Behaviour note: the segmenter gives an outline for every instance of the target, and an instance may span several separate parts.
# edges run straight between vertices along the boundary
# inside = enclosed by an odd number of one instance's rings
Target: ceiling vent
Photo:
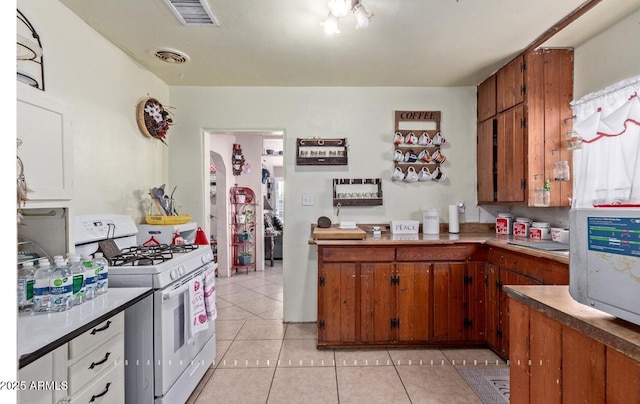
[[[176,50],[170,49],[160,49],[153,52],[154,55],[161,60],[167,63],[174,64],[182,64],[187,62],[190,60],[189,56],[183,53]]]
[[[217,19],[213,14],[206,0],[164,0],[165,2],[176,16],[182,25],[189,26],[219,26]]]

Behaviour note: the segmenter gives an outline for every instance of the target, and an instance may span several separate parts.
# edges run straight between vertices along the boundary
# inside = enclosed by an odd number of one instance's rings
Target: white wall
[[[152,96],[164,104],[169,104],[169,86],[142,67],[87,25],[58,1],[44,0],[17,0],[17,7],[30,21],[41,37],[44,59],[46,93],[71,106],[73,112],[72,127],[74,146],[74,193],[72,207],[75,214],[102,213],[125,213],[133,216],[135,221],[142,221],[146,212],[141,209],[141,202],[147,199],[148,188],[166,183],[168,148],[159,141],[147,138],[139,131],[136,121],[136,104],[143,97]],[[168,135],[170,144],[173,130]]]
[[[605,31],[579,46],[575,48],[574,55],[575,59],[574,78],[574,99],[578,99],[589,93],[597,91],[624,79],[640,74],[640,47],[638,43],[640,36],[640,11],[639,9]]]
[[[316,248],[308,244],[310,225],[323,215],[337,220],[331,197],[333,178],[383,178],[384,206],[343,208],[339,216],[361,222],[383,222],[392,219],[421,219],[421,209],[431,206],[441,209],[443,220],[447,220],[446,206],[454,201],[463,200],[470,206],[475,205],[476,196],[475,141],[476,92],[474,87],[446,88],[228,88],[171,87],[171,101],[176,110],[175,136],[180,138],[179,145],[172,146],[169,161],[169,183],[186,178],[200,178],[180,185],[192,197],[183,205],[200,223],[205,211],[202,198],[210,146],[202,141],[203,130],[254,130],[277,129],[284,130],[285,225],[284,242],[284,321],[314,321],[316,317]],[[442,149],[448,160],[443,167],[450,179],[444,183],[431,182],[411,184],[391,182],[394,120],[394,110],[442,110],[442,132],[449,143]],[[349,145],[349,166],[319,166],[303,167],[295,165],[295,138],[316,137],[347,137]],[[316,206],[301,206],[302,194],[313,194]]]

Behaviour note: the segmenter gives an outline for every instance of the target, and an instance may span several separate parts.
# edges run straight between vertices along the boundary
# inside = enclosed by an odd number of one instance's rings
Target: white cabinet
[[[31,404],[72,403],[124,403],[124,310],[118,314],[106,320],[53,351],[19,370],[19,379],[27,382],[36,381],[55,382],[47,388],[19,391],[18,402]]]
[[[72,199],[73,187],[73,167],[71,123],[70,107],[54,99],[42,91],[18,83],[17,90],[17,137],[21,144],[16,152],[23,162],[25,178],[28,186],[32,191],[27,194],[29,201],[63,201]]]

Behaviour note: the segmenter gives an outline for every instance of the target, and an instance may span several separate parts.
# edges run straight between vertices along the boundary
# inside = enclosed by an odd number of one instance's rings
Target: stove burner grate
[[[110,263],[111,266],[149,266],[156,265],[169,260],[173,258],[173,253],[185,253],[197,249],[199,246],[195,244],[175,245],[161,244],[160,245],[136,246],[122,249],[119,254],[111,258]]]

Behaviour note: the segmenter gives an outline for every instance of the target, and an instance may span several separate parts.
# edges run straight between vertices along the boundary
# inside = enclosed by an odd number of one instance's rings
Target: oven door
[[[207,329],[198,333],[190,342],[189,339],[187,322],[189,313],[188,300],[188,284],[192,277],[202,273],[204,269],[200,269],[193,274],[183,278],[162,289],[155,292],[154,297],[154,340],[155,372],[155,393],[156,397],[164,396],[174,384],[186,369],[200,364],[191,363],[194,358],[215,333],[215,327],[212,322]]]

